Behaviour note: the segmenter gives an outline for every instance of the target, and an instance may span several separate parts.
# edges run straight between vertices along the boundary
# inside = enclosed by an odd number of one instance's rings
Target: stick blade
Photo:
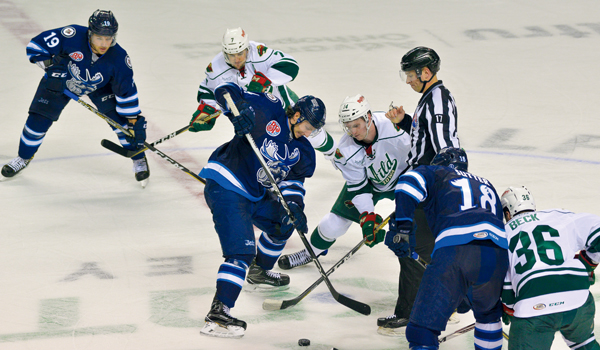
[[[105,148],[124,157],[130,158],[129,157],[129,153],[130,151],[120,146],[109,140],[104,139],[101,141],[101,145]]]
[[[262,306],[264,310],[273,311],[275,311],[283,309],[283,300],[267,299],[266,298],[263,302]]]
[[[371,311],[371,310],[370,306],[366,304],[347,297],[341,294],[339,294],[336,299],[336,301],[337,301],[343,305],[355,311],[364,315],[370,315]]]

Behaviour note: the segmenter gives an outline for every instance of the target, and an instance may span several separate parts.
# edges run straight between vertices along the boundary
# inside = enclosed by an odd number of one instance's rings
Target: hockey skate
[[[246,322],[231,316],[229,307],[225,305],[215,297],[212,302],[210,311],[205,318],[205,326],[200,330],[200,334],[217,337],[232,338],[241,338],[244,334],[247,324]]]
[[[288,275],[265,270],[259,266],[253,261],[249,268],[246,279],[248,283],[244,290],[251,291],[275,291],[284,290],[289,288],[290,279]]]
[[[20,157],[17,157],[13,159],[8,163],[2,167],[1,174],[5,177],[9,178],[14,176],[28,166],[29,163],[31,162],[32,158],[28,159],[24,159]]]
[[[145,155],[142,159],[133,160],[133,172],[134,170],[136,180],[140,183],[143,188],[145,188],[149,181],[149,176],[150,174],[146,156]]]
[[[286,270],[305,265],[312,261],[312,258],[306,249],[287,255],[282,255],[278,261],[278,265],[281,269]],[[317,256],[326,255],[328,251],[327,249]]]
[[[378,318],[377,323],[378,327],[377,333],[387,336],[398,337],[403,336],[405,333],[406,327],[409,321],[407,318],[400,318],[394,314],[386,317]]]

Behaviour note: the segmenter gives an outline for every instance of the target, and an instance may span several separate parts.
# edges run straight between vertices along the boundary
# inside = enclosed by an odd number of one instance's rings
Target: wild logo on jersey
[[[279,146],[273,141],[265,139],[260,149],[262,155],[267,160],[267,164],[277,184],[278,183],[287,177],[291,168],[300,160],[300,152],[298,148],[295,148],[291,155],[286,144],[283,157],[278,152]],[[262,167],[257,171],[257,180],[265,187],[270,188],[271,185],[267,175]]]
[[[267,51],[267,47],[263,45],[258,45],[257,47],[257,51],[259,55],[260,56],[261,56]]]
[[[93,77],[90,76],[90,72],[86,69],[86,76],[84,80],[81,76],[80,68],[73,63],[74,62],[69,62],[68,69],[72,78],[66,81],[66,85],[69,90],[79,96],[90,93],[96,90],[98,85],[103,82],[103,77],[100,72],[96,73]]]
[[[397,167],[398,161],[397,159],[391,159],[388,153],[385,154],[386,160],[381,161],[379,165],[379,169],[376,169],[374,164],[369,165],[367,168],[370,173],[369,177],[372,182],[378,183],[382,185],[387,185],[394,176]]]

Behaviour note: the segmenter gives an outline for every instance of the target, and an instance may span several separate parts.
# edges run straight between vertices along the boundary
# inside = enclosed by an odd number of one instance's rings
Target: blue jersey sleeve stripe
[[[118,114],[128,116],[137,115],[141,113],[141,111],[139,107],[138,106],[126,108],[122,108],[117,105],[116,110]]]
[[[395,193],[401,192],[405,193],[418,202],[422,202],[426,197],[422,192],[411,184],[404,182],[399,182],[396,186]]]
[[[409,171],[402,176],[415,179],[418,184],[422,189],[426,197],[427,192],[426,187],[426,181],[423,176],[419,173],[414,171]],[[405,181],[409,179],[404,179]]]
[[[125,98],[121,97],[115,95],[115,96],[117,103],[122,104],[138,100],[138,95],[137,93],[133,95]]]

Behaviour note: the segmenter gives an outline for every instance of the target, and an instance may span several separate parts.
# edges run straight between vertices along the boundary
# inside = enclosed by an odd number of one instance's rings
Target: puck
[[[298,340],[298,345],[301,346],[309,346],[310,344],[310,340],[308,339],[303,338]]]

